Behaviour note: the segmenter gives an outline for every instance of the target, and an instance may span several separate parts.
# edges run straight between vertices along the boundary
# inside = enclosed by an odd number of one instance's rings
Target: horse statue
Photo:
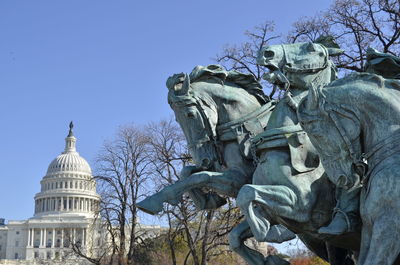
[[[245,216],[255,238],[259,241],[264,240],[270,228],[270,222],[283,224],[287,228],[296,233],[313,252],[327,260],[332,264],[354,264],[349,256],[352,252],[357,253],[360,243],[360,234],[352,225],[351,219],[357,219],[357,202],[349,203],[345,209],[338,213],[340,205],[336,204],[335,196],[339,193],[334,184],[329,180],[321,163],[317,151],[307,135],[300,126],[296,111],[299,104],[307,95],[309,87],[318,86],[326,86],[336,78],[336,68],[328,56],[337,54],[341,51],[336,48],[329,48],[317,43],[298,43],[286,45],[274,45],[265,47],[260,51],[258,62],[271,70],[264,78],[285,90],[285,95],[279,102],[272,113],[265,131],[254,138],[253,142],[258,158],[258,165],[253,175],[253,182],[242,187],[236,199],[237,204]],[[349,193],[342,192],[342,197],[347,197],[346,202],[358,200],[357,192]],[[346,209],[348,223],[340,223],[341,214]]]
[[[360,213],[362,221],[362,239],[357,264],[364,265],[385,265],[400,264],[400,202],[399,198],[400,186],[400,80],[386,79],[379,75],[371,73],[355,73],[333,82],[326,86],[310,86],[308,96],[299,103],[298,114],[301,125],[308,134],[319,154],[323,165],[331,180],[338,186],[350,191],[361,182]],[[392,60],[393,55],[386,55],[375,61],[398,66],[399,58]],[[399,78],[398,74],[392,73],[393,68],[385,68],[378,65],[374,69],[389,72],[387,76]]]
[[[256,167],[251,150],[251,139],[256,135],[264,131],[276,102],[270,100],[263,92],[261,86],[252,75],[245,74],[234,71],[228,71],[217,65],[211,65],[206,67],[198,66],[189,74],[175,74],[166,81],[169,89],[168,100],[182,129],[187,140],[189,149],[196,166],[185,167],[182,171],[180,180],[138,203],[138,208],[150,214],[156,214],[162,210],[164,201],[175,206],[179,201],[183,193],[187,192],[198,208],[203,209],[217,208],[223,205],[225,201],[220,195],[236,198],[241,187],[246,184],[251,183],[253,174]],[[289,264],[276,256],[270,256],[266,258],[260,253],[245,246],[244,241],[252,236],[248,223],[244,221],[230,232],[230,246],[251,265],[280,264]],[[269,232],[264,241],[280,243],[295,238],[294,234],[282,226],[276,224]],[[217,193],[205,193],[204,188]]]

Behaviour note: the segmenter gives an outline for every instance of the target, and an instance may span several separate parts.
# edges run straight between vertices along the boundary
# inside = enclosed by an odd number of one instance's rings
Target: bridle
[[[175,96],[173,102],[170,102],[171,106],[176,106],[180,107],[195,106],[201,117],[206,131],[205,136],[191,143],[188,143],[188,147],[194,149],[205,143],[210,143],[212,146],[216,155],[216,159],[221,166],[225,164],[223,153],[223,143],[236,140],[237,141],[244,138],[252,139],[255,135],[262,132],[266,126],[270,114],[275,106],[276,102],[272,101],[262,106],[256,110],[243,116],[241,118],[218,125],[214,129],[210,121],[209,117],[203,105],[211,105],[204,100],[193,95],[189,96],[185,95],[186,96]]]
[[[200,115],[206,131],[205,135],[201,138],[195,141],[188,144],[189,149],[194,149],[201,145],[205,143],[210,143],[216,155],[217,162],[222,166],[224,163],[222,152],[222,147],[220,141],[218,141],[218,137],[210,122],[210,120],[205,110],[204,106],[205,104],[202,99],[199,98],[192,95],[193,96],[175,96],[175,100],[170,103],[172,107],[176,106],[181,108],[189,106],[195,106]],[[212,166],[211,163],[208,167]],[[205,169],[211,169],[207,168]]]

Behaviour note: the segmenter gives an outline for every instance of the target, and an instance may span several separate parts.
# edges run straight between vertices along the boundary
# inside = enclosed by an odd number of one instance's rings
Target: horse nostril
[[[206,169],[210,168],[211,164],[211,160],[207,158],[203,158],[205,159],[202,159],[201,163],[201,167],[202,169]]]
[[[274,57],[275,53],[273,51],[269,50],[268,50],[264,52],[264,57],[266,58],[270,58]]]

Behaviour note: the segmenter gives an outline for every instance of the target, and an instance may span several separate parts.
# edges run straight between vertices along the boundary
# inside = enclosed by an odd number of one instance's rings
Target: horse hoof
[[[293,239],[296,238],[296,235],[285,227],[281,225],[275,225],[271,227],[266,236],[265,240],[266,242],[275,243],[280,243],[288,241]]]
[[[149,199],[152,197],[149,197],[138,203],[137,204],[136,206],[141,210],[147,213],[152,215],[156,215],[157,214],[163,210],[163,206],[161,203],[161,205],[157,202],[153,200]]]
[[[228,201],[224,198],[216,194],[210,194],[210,196],[208,196],[207,200],[202,210],[215,209],[216,209],[226,204],[227,202]]]
[[[290,263],[286,260],[285,260],[278,256],[274,255],[271,255],[267,257],[264,263],[264,265],[290,265]]]

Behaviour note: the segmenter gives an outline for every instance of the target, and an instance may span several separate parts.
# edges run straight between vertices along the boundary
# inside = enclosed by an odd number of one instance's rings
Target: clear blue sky
[[[239,43],[245,40],[243,32],[267,20],[275,20],[278,32],[287,33],[292,23],[301,16],[311,15],[328,7],[332,1],[326,0],[282,0],[278,1],[256,0],[243,1],[233,0],[171,1],[97,0],[1,0],[0,5],[0,138],[1,142],[0,155],[0,217],[14,220],[30,218],[33,214],[34,196],[40,189],[39,182],[45,174],[49,164],[63,149],[69,121],[74,120],[78,151],[91,165],[104,140],[112,138],[119,125],[130,123],[143,124],[169,117],[172,113],[167,103],[165,81],[168,76],[174,73],[190,71],[195,65],[206,65],[215,62],[211,59],[227,44]]]

